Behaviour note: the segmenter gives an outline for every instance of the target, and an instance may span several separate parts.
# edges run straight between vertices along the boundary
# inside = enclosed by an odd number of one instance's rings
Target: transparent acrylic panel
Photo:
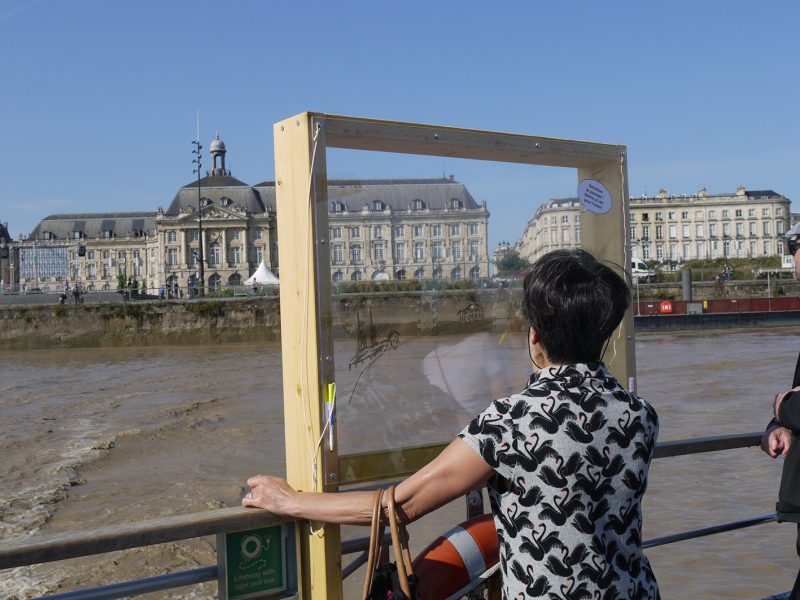
[[[576,170],[329,149],[327,154],[332,292],[332,315],[337,391],[337,430],[340,454],[393,449],[449,441],[493,400],[521,390],[531,373],[526,341],[528,329],[518,311],[522,292],[520,270],[498,276],[493,254],[501,240],[514,245],[541,204],[553,198],[575,197]]]

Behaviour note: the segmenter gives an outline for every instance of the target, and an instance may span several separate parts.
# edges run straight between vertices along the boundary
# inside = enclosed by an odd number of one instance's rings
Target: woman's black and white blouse
[[[642,512],[641,505],[658,430],[657,414],[649,404],[622,388],[601,362],[543,368],[521,393],[495,401],[459,434],[497,473],[489,482],[490,498],[499,540],[504,599],[538,598],[557,599],[659,599],[656,580],[641,547]]]

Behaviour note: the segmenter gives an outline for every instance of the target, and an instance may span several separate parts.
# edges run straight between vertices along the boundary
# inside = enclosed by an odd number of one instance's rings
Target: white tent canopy
[[[244,285],[252,285],[256,284],[267,285],[275,285],[279,284],[279,280],[268,268],[263,260],[262,260],[259,266],[253,275],[244,282]]]

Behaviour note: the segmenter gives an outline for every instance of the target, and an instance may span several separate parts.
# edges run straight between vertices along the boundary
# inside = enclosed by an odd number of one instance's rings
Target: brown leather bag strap
[[[389,523],[398,576],[401,589],[408,598],[411,598],[411,591],[408,579],[410,563],[410,555],[407,544],[407,534],[403,525],[402,536],[401,536],[397,518],[394,494],[394,486],[390,486],[386,491]]]
[[[363,591],[363,600],[367,600],[370,594],[373,577],[376,568],[379,563],[381,550],[381,543],[384,529],[381,525],[382,502],[383,490],[378,488],[374,493],[369,549]]]

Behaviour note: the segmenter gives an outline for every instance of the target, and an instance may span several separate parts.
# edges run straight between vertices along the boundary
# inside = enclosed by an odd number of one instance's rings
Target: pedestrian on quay
[[[526,347],[533,373],[521,393],[495,400],[464,429],[437,458],[397,486],[395,495],[400,521],[411,522],[475,488],[488,487],[499,545],[503,598],[556,598],[568,592],[570,598],[627,598],[653,600],[660,598],[656,580],[641,545],[642,500],[658,431],[657,414],[648,403],[622,388],[602,362],[604,350],[630,304],[630,290],[621,276],[583,250],[557,250],[539,258],[525,277],[522,312],[529,326]],[[281,516],[345,524],[371,524],[374,492],[317,493],[296,491],[282,478],[258,475],[246,481],[251,490],[243,499],[243,506],[263,508]]]
[[[798,524],[798,534],[796,544],[796,552],[800,557],[800,445],[794,443],[800,431],[800,354],[798,356],[791,389],[777,394],[773,403],[773,416],[761,441],[761,449],[773,458],[780,456],[784,458],[777,508],[778,521],[790,521]],[[786,233],[788,252],[795,257],[795,278],[800,280],[800,263],[797,259],[796,254],[800,240],[800,221]],[[789,598],[793,600],[800,600],[800,573],[799,571]]]

